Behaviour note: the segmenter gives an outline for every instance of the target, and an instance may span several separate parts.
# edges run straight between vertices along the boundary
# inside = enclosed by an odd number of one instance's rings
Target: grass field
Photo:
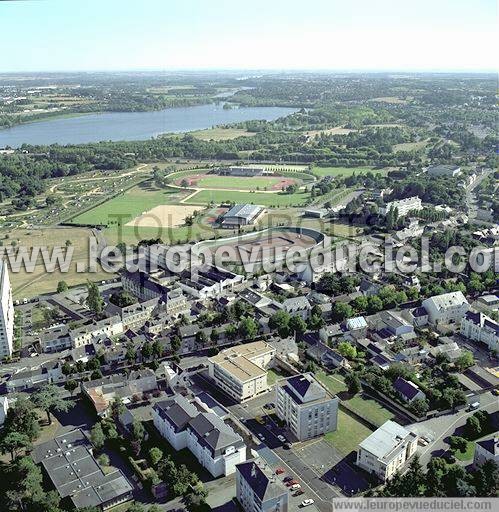
[[[118,216],[122,216],[122,224],[125,224],[137,216],[157,205],[173,203],[177,202],[188,193],[186,192],[171,188],[165,189],[160,189],[149,183],[143,183],[73,218],[72,222],[76,224],[108,225],[111,223],[117,223]]]
[[[353,167],[349,168],[345,167],[314,167],[312,170],[313,174],[319,177],[330,176],[339,176],[343,177],[350,176],[354,174],[364,174],[368,172],[372,172],[374,174],[382,174],[386,171],[382,169],[374,169],[365,165],[364,167]]]
[[[298,206],[303,204],[309,199],[309,192],[300,192],[293,194],[246,192],[239,192],[219,190],[201,190],[185,202],[187,204],[196,204],[203,205],[212,202],[218,204],[230,201],[237,203],[246,203],[257,204],[265,206]]]
[[[456,458],[457,459],[461,461],[467,461],[473,459],[476,445],[477,444],[473,441],[468,441],[466,450],[463,453],[459,450],[454,450],[454,454]]]
[[[367,397],[358,394],[347,400],[342,400],[342,404],[356,413],[360,416],[365,418],[373,424],[380,426],[388,420],[393,419],[394,415],[376,401]],[[339,375],[334,375],[326,374],[323,370],[316,373],[317,379],[332,393],[336,394],[341,393],[347,390],[343,377]]]
[[[255,190],[258,188],[262,190],[277,190],[281,188],[278,184],[282,183],[286,186],[290,184],[288,179],[279,177],[244,177],[222,176],[207,176],[198,180],[197,179],[195,186],[201,188],[229,189],[240,190]]]
[[[336,431],[325,434],[325,440],[346,456],[352,451],[356,451],[360,442],[361,442],[372,433],[372,431],[353,417],[340,409],[338,412],[338,427]]]
[[[267,382],[269,386],[273,386],[278,379],[284,378],[284,375],[272,369],[269,369],[267,373]]]

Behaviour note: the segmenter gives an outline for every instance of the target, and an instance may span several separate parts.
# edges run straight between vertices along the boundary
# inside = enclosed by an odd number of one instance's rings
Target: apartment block
[[[441,324],[447,324],[453,322],[460,322],[470,308],[470,305],[461,291],[457,291],[434,296],[424,300],[422,305],[428,313],[428,319],[430,323],[434,325]]]
[[[0,259],[0,360],[6,357],[10,357],[13,352],[14,328],[14,309],[9,275],[7,265]]]
[[[311,374],[307,373],[280,380],[276,385],[276,412],[278,417],[286,423],[293,434],[301,441],[322,435],[336,430],[339,399],[327,391]]]
[[[406,198],[405,199],[395,200],[387,203],[379,210],[382,215],[386,215],[389,211],[393,209],[398,211],[398,217],[402,217],[406,215],[412,211],[417,211],[423,209],[421,199],[417,196]]]
[[[288,512],[289,502],[289,491],[263,462],[252,460],[236,465],[236,497],[239,503],[245,512]]]
[[[385,481],[389,479],[406,464],[406,463],[416,452],[417,448],[418,436],[400,425],[390,419],[360,443],[357,455],[357,465],[372,474],[376,475],[380,480]]]
[[[461,321],[460,333],[468,339],[486,344],[489,350],[499,351],[499,324],[481,312],[468,311]]]
[[[267,382],[267,369],[270,365],[275,355],[275,348],[262,341],[241,345],[235,346],[222,351],[217,355],[209,359],[209,375],[224,392],[239,402],[243,402],[269,390]]]
[[[155,404],[152,410],[153,422],[159,433],[177,450],[188,448],[198,461],[204,467],[215,477],[232,474],[236,471],[236,465],[246,460],[246,447],[241,437],[215,413],[205,412],[181,395],[174,395],[173,397]]]

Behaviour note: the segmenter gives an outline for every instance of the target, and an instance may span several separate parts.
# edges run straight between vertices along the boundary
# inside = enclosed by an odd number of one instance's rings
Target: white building
[[[280,480],[264,463],[254,460],[250,460],[237,465],[236,470],[236,497],[239,503],[245,512],[288,512],[289,502],[289,491]]]
[[[267,391],[269,387],[267,381],[267,369],[272,362],[276,352],[275,348],[261,340],[260,341],[232,347],[222,351],[214,357],[209,358],[209,375],[224,392],[239,402],[243,402]]]
[[[262,206],[247,204],[237,204],[230,209],[224,214],[221,226],[224,228],[234,228],[236,227],[254,224],[265,210]]]
[[[417,448],[418,436],[400,425],[393,421],[389,420],[360,443],[357,455],[357,465],[370,473],[375,475],[383,481],[390,479],[395,473],[403,467],[406,463],[416,452]]]
[[[5,421],[9,407],[8,398],[5,396],[0,396],[0,426],[2,426]]]
[[[386,215],[391,209],[397,210],[399,218],[404,216],[408,214],[409,212],[423,209],[421,199],[417,196],[411,197],[399,200],[395,200],[387,203],[378,210],[382,215]]]
[[[10,357],[13,352],[14,328],[14,309],[10,282],[7,265],[0,259],[0,360],[6,357]]]
[[[307,373],[280,380],[276,385],[276,415],[287,424],[291,432],[301,441],[322,435],[337,430],[337,420],[339,399],[328,392],[311,374]]]
[[[499,324],[481,312],[468,311],[462,319],[461,324],[460,333],[466,338],[486,344],[490,350],[499,351]]]
[[[194,405],[181,395],[174,395],[173,397],[155,404],[152,411],[154,425],[162,436],[177,450],[188,448],[200,463],[204,467],[215,477],[232,474],[236,471],[236,465],[246,460],[246,447],[241,437],[236,433],[215,414],[207,412],[201,412]]]
[[[430,323],[434,325],[439,324],[447,324],[453,322],[460,322],[470,308],[470,305],[461,291],[457,291],[443,294],[426,299],[421,303],[428,313],[428,319]]]

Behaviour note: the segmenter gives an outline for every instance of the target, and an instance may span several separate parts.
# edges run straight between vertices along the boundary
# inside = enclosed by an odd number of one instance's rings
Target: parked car
[[[264,425],[265,423],[264,419],[260,416],[256,416],[255,419],[258,423]]]
[[[304,494],[304,491],[301,489],[300,489],[294,493],[293,496],[296,497],[300,496]]]
[[[259,439],[263,441],[264,439],[265,441],[265,437],[262,433],[258,433],[257,436]]]
[[[301,489],[301,485],[299,484],[295,484],[290,487],[291,492],[292,491],[295,491],[299,489]]]
[[[314,500],[312,499],[307,499],[305,500],[301,503],[301,507],[306,507],[313,504],[314,502]]]
[[[292,478],[294,477],[287,475],[289,476],[286,476],[283,478],[283,482],[288,482],[294,479]]]
[[[279,440],[280,441],[284,443],[285,441],[286,443],[286,438],[281,434],[280,433],[277,437]]]
[[[278,475],[285,473],[285,469],[281,467],[278,467],[275,472]]]

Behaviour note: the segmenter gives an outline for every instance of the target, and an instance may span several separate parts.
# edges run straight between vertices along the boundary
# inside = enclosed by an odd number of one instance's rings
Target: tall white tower
[[[13,351],[14,323],[14,309],[10,282],[7,265],[4,261],[0,260],[0,359],[7,357],[12,355]]]

